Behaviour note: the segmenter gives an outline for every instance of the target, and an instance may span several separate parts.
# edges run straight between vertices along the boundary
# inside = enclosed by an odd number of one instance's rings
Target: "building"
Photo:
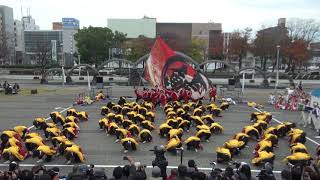
[[[206,46],[207,51],[207,55],[212,56],[212,54],[210,51],[213,47],[214,49],[214,43],[211,41],[216,41],[215,38],[221,38],[219,34],[219,36],[212,31],[216,31],[218,34],[222,32],[222,24],[220,23],[216,23],[210,22],[208,23],[192,23],[192,38],[195,38],[205,40],[207,43],[207,48]],[[216,45],[222,46],[224,45],[220,44],[222,43]],[[212,35],[215,35],[213,38]],[[210,37],[211,34],[211,39]]]
[[[61,30],[25,30],[24,32],[25,52],[26,60],[26,64],[37,64],[39,59],[36,57],[41,53],[43,54],[46,53],[48,54],[48,59],[54,63],[64,64],[63,53],[63,31]]]
[[[310,43],[310,47],[311,53],[313,57],[320,57],[320,42],[313,42],[315,43]]]
[[[276,44],[281,44],[282,41],[287,40],[288,35],[288,31],[286,27],[286,19],[284,18],[280,18],[279,17],[277,26],[266,28],[261,30],[257,32],[257,36],[263,37],[263,38],[267,40],[269,39],[273,39],[277,41]]]
[[[74,53],[75,55],[78,51],[76,46],[76,42],[74,38],[74,35],[79,31],[80,25],[80,21],[74,18],[62,18],[62,22],[63,38],[63,43],[64,61],[64,65],[70,67],[74,65],[74,59],[75,61]]]
[[[53,22],[52,25],[52,30],[62,30],[63,29],[63,25],[62,22]]]
[[[79,29],[80,27],[80,21],[78,19],[72,18],[62,18],[62,23],[63,29]]]
[[[29,15],[30,16],[26,16],[22,17],[22,21],[23,29],[26,30],[40,30],[39,26],[37,24],[36,26],[35,19],[31,18],[33,17]]]
[[[156,18],[151,18],[145,17],[141,19],[109,19],[107,20],[108,26],[108,28],[112,30],[113,32],[116,31],[123,32],[121,33],[127,34],[127,38],[137,38],[141,35],[142,35],[149,38],[155,38],[156,36]]]
[[[14,64],[14,51],[15,47],[14,38],[14,28],[13,9],[10,7],[0,5],[0,46],[4,49],[0,49],[0,51],[2,51],[0,59],[0,64]]]
[[[14,23],[14,29],[15,47],[15,64],[23,64],[24,46],[24,31],[23,26],[21,21],[17,20],[15,20]]]
[[[157,22],[156,27],[157,36],[159,36],[174,50],[178,51],[185,52],[190,48],[192,39],[192,23],[158,23]]]

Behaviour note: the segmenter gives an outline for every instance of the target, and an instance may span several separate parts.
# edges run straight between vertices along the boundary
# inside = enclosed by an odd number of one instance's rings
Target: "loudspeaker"
[[[96,79],[96,83],[103,83],[103,77],[101,76],[97,76]]]
[[[235,84],[235,79],[228,79],[228,85],[234,86]]]

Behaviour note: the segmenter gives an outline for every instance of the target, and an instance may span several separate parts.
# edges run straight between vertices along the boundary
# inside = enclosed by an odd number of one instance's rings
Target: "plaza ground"
[[[46,90],[37,95],[28,95],[28,94],[13,96],[0,96],[0,131],[19,125],[31,126],[34,118],[39,117],[48,117],[50,112],[55,111],[60,111],[70,106],[74,100],[75,94],[87,91],[86,87],[80,86],[64,87],[40,86]],[[76,106],[75,108],[80,111],[84,110],[89,113],[89,121],[80,123],[81,130],[79,137],[74,141],[81,146],[86,154],[87,164],[106,165],[122,165],[127,163],[122,160],[124,155],[122,147],[120,143],[114,143],[115,137],[111,136],[107,137],[106,134],[98,129],[98,121],[101,117],[100,112],[100,107],[107,102],[98,102],[88,106]],[[241,131],[243,127],[249,124],[250,113],[254,111],[245,104],[238,104],[230,107],[230,109],[224,112],[223,117],[215,119],[226,129],[224,133],[220,135],[213,135],[209,143],[203,142],[204,147],[203,151],[195,152],[184,151],[184,164],[190,159],[195,159],[199,167],[210,168],[210,162],[215,161],[216,157],[215,148],[222,145],[236,133]],[[160,138],[154,130],[153,135],[154,139],[152,143],[144,144],[140,144],[138,150],[134,152],[130,152],[127,154],[133,156],[135,160],[150,166],[154,157],[153,153],[148,151],[156,145],[166,144],[166,140]],[[287,166],[282,161],[290,152],[286,138],[279,139],[279,147],[275,148],[275,153],[276,157],[274,165],[274,171],[280,171]],[[265,110],[270,111],[279,121],[288,121],[298,123],[300,119],[300,112],[278,111],[266,105]],[[267,95],[273,90],[249,89],[245,92],[245,98],[249,100],[254,100],[259,103],[266,103]],[[247,148],[243,149],[240,155],[235,157],[234,160],[240,162],[250,162],[253,156],[252,152],[257,142],[250,141]],[[112,93],[114,97],[118,97],[122,95],[133,96],[133,87],[113,87]],[[165,117],[162,108],[157,108],[155,124],[157,126],[165,121]],[[166,155],[170,166],[176,166],[180,164],[180,156]],[[307,140],[306,145],[310,154],[314,156],[317,145],[313,142]],[[65,158],[58,157],[48,164],[56,165],[65,164]],[[316,134],[315,130],[307,129],[298,126],[306,131],[308,137],[313,138]],[[35,164],[37,159],[28,158],[21,164]],[[183,135],[183,140],[194,134],[194,127],[192,131]],[[64,167],[63,171],[70,171],[71,167]],[[272,121],[271,125],[277,125],[277,122]],[[218,167],[224,168],[224,165],[218,164]],[[252,165],[252,169],[261,169]],[[112,173],[112,169],[108,169],[108,174]],[[0,164],[4,161],[0,159]],[[0,168],[5,168],[2,164]],[[317,144],[320,141],[315,140]]]

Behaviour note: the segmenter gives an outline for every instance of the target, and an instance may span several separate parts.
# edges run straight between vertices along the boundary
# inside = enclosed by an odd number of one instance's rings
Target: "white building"
[[[18,20],[15,20],[14,23],[14,27],[15,43],[15,50],[18,51],[24,51],[24,36],[23,32],[24,30],[22,24],[22,22]]]
[[[30,16],[26,16],[22,17],[22,21],[23,29],[26,30],[40,30],[39,26],[37,24],[36,26],[35,19],[31,18],[33,17],[29,15]]]
[[[62,22],[63,40],[63,45],[64,61],[64,65],[67,66],[73,66],[74,64],[74,59],[75,57],[73,55],[78,52],[76,45],[76,40],[75,42],[74,35],[78,32],[80,25],[80,21],[74,18],[62,18]]]

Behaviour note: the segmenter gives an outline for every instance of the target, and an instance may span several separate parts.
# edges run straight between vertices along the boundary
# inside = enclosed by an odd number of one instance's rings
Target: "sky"
[[[157,18],[157,22],[209,22],[222,23],[223,32],[230,32],[237,29],[242,29],[248,27],[258,30],[263,26],[267,27],[277,25],[277,19],[283,17],[288,19],[297,17],[302,18],[313,18],[320,22],[320,0],[0,0],[0,5],[6,5],[14,8],[14,15],[15,19],[21,19],[21,6],[23,10],[23,15],[27,15],[27,9],[30,8],[30,13],[36,21],[36,23],[42,29],[52,29],[52,22],[60,21],[64,17],[72,17],[80,20],[80,26],[94,26],[107,27],[107,18],[141,18],[145,16]]]

